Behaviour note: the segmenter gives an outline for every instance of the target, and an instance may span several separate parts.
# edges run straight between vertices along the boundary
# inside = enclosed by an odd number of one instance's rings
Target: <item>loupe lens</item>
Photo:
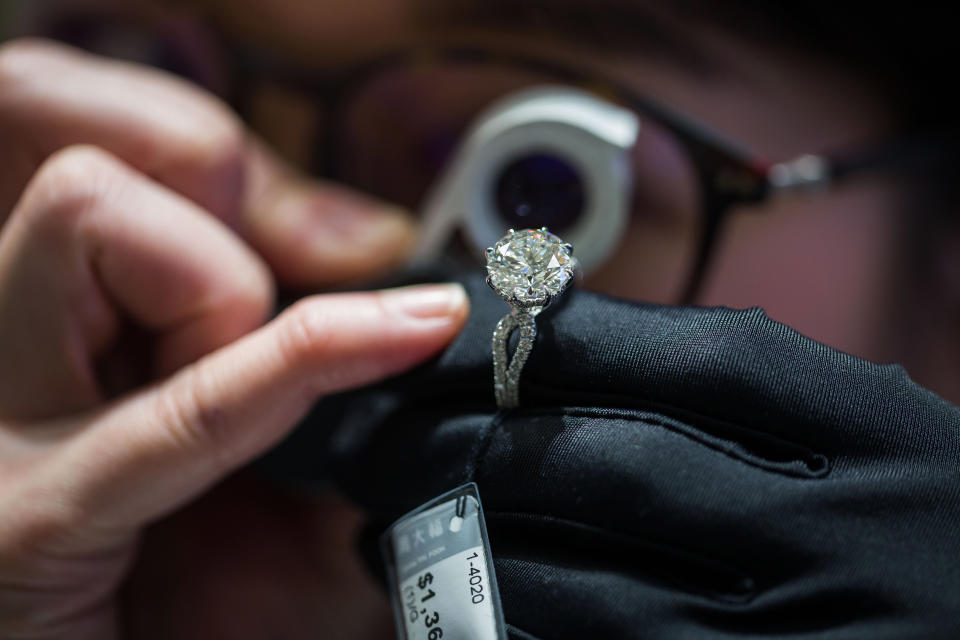
[[[544,153],[534,153],[514,160],[503,169],[495,183],[494,202],[507,227],[520,229],[547,226],[550,230],[558,233],[573,226],[584,211],[586,204],[586,193],[584,181],[576,168],[567,160],[557,155]]]

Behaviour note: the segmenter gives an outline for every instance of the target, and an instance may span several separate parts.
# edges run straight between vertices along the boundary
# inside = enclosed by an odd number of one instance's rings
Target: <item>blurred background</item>
[[[228,103],[272,150],[303,172],[410,210],[419,225],[419,258],[449,257],[477,269],[482,248],[505,228],[548,226],[588,257],[588,288],[648,303],[762,306],[773,318],[831,346],[877,361],[903,363],[915,378],[954,400],[960,398],[960,271],[956,198],[956,98],[952,87],[956,49],[953,27],[939,9],[818,2],[779,8],[763,2],[501,1],[359,0],[349,3],[328,2],[0,0],[0,39],[39,34],[94,53],[166,70]],[[545,86],[576,92],[554,95],[508,134],[481,135],[479,125],[530,101],[522,91]],[[771,187],[773,174],[789,177],[805,189]],[[813,153],[827,164],[790,164]],[[624,124],[615,135],[603,127],[616,119]]]

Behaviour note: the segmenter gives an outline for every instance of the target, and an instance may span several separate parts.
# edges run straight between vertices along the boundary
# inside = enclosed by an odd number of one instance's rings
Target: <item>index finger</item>
[[[370,293],[318,296],[299,302],[263,328],[189,366],[164,383],[97,414],[57,458],[51,461],[50,473],[61,474],[57,485],[69,487],[83,519],[110,530],[135,527],[174,509],[283,437],[320,396],[379,380],[406,369],[437,353],[456,335],[466,318],[468,302],[460,285],[431,285]]]

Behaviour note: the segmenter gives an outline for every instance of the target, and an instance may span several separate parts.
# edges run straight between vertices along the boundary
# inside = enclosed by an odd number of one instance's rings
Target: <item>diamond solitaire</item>
[[[544,227],[538,230],[530,229],[518,231],[511,230],[493,246],[486,250],[487,266],[487,282],[511,307],[511,311],[500,320],[493,334],[492,348],[494,364],[494,388],[497,405],[502,408],[513,408],[519,405],[519,382],[521,371],[534,344],[536,335],[535,317],[571,284],[577,267],[577,261],[572,255],[572,246],[563,242]],[[510,334],[519,329],[520,336],[513,358],[508,358],[508,346]]]
[[[545,228],[516,231],[511,230],[492,247],[486,250],[488,282],[493,289],[510,304],[527,308],[543,307],[565,290],[573,277],[576,263],[572,256],[572,246],[563,242]]]

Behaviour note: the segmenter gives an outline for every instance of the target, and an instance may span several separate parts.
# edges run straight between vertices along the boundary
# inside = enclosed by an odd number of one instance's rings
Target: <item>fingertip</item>
[[[265,257],[279,278],[286,286],[306,288],[326,287],[381,275],[404,261],[412,250],[417,235],[413,216],[403,208],[333,185],[309,183],[278,185],[272,196],[261,198],[255,207],[247,212],[246,225],[250,241]]]
[[[466,294],[460,284],[406,286],[376,292],[313,296],[303,299],[284,312],[276,326],[281,351],[288,361],[299,365],[316,384],[314,388],[320,393],[329,393],[398,373],[437,353],[460,331],[469,309]]]

